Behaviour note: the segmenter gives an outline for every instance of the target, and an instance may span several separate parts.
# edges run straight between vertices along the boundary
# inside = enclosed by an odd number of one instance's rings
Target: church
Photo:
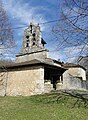
[[[22,47],[19,53],[19,54],[16,55],[16,59],[14,63],[8,64],[4,67],[7,69],[0,68],[0,95],[3,96],[26,96],[34,95],[38,94],[47,93],[53,90],[70,89],[75,89],[84,90],[88,89],[88,83],[86,79],[86,69],[79,65],[75,64],[67,63],[69,64],[64,64],[64,63],[53,59],[48,57],[49,51],[45,47],[46,42],[45,41],[42,37],[42,36],[39,24],[35,24],[31,23],[30,24],[26,30],[25,28],[24,35],[22,45]]]

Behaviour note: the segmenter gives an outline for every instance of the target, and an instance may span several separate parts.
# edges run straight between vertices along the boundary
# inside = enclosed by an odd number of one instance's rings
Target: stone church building
[[[88,83],[86,79],[86,69],[79,65],[71,64],[65,64],[62,62],[60,62],[50,58],[48,58],[48,54],[49,52],[44,46],[46,43],[42,37],[40,27],[39,25],[35,25],[32,23],[31,22],[29,26],[24,32],[24,36],[22,46],[22,48],[20,52],[16,57],[15,63],[11,64],[8,64],[4,67],[6,68],[4,70],[2,66],[0,69],[0,95],[3,96],[7,95],[8,96],[15,96],[19,95],[26,96],[45,93],[52,91],[51,90],[70,89],[77,89],[84,90],[88,89]]]

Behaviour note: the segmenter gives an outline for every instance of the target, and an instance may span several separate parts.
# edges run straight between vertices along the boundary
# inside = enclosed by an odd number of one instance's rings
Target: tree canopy
[[[63,0],[63,3],[61,5],[61,12],[60,16],[62,20],[58,22],[58,23],[53,30],[57,37],[58,41],[58,47],[56,48],[66,50],[68,51],[68,53],[64,52],[67,54],[67,57],[75,57],[86,55],[88,55],[88,1],[86,0]],[[72,56],[72,52],[73,54],[73,56]],[[76,51],[74,52],[72,51]]]
[[[7,14],[2,4],[2,1],[0,1],[0,57],[1,57],[6,54],[7,54],[7,52],[11,50],[11,47],[12,49],[15,45],[15,42],[13,38],[13,33],[9,19]]]

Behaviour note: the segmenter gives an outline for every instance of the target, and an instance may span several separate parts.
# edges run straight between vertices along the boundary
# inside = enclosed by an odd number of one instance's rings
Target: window
[[[34,36],[32,37],[35,37],[35,33],[31,34]]]
[[[30,25],[30,31],[32,34],[32,25]]]
[[[30,36],[26,36],[27,40],[29,37]]]
[[[29,40],[26,41],[29,42]]]
[[[33,45],[35,45],[35,41],[34,40]]]
[[[28,44],[27,42],[26,47],[29,47],[29,43]]]

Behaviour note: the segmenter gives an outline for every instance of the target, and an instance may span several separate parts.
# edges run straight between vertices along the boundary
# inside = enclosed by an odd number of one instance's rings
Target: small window
[[[29,40],[26,41],[29,42]]]
[[[26,36],[27,40],[29,37],[30,36]]]
[[[34,36],[33,41],[36,41],[35,37]]]
[[[26,47],[29,47],[29,43],[28,44],[27,42]]]
[[[35,42],[33,42],[33,45],[35,45]]]
[[[31,34],[34,36],[32,37],[35,37],[35,33]]]
[[[30,29],[31,27],[30,31],[32,34],[32,25],[30,25]]]

